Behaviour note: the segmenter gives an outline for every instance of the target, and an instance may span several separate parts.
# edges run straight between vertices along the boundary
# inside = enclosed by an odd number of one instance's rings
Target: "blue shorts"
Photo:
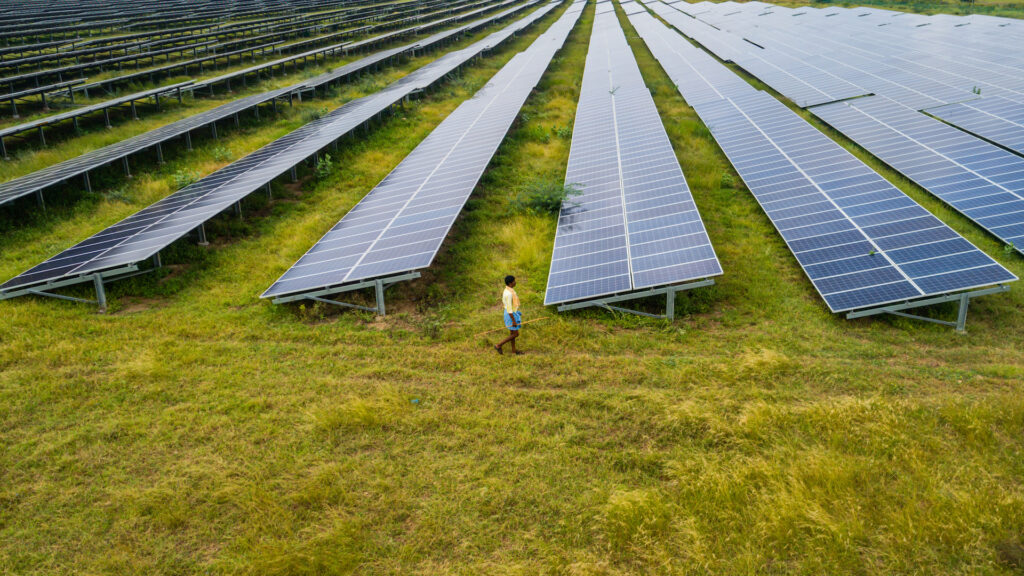
[[[521,311],[516,311],[510,315],[508,312],[504,312],[504,321],[506,328],[512,331],[518,330],[521,323]]]

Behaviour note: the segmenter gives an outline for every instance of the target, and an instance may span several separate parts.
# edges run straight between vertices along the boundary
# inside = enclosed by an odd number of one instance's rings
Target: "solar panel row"
[[[814,108],[812,112],[897,170],[1017,250],[1024,250],[1024,158],[983,141],[881,96],[874,96],[843,103],[836,103]]]
[[[449,53],[372,95],[349,102],[321,118],[305,125],[249,155],[188,186],[23,273],[0,286],[0,297],[7,298],[24,294],[35,287],[74,278],[86,282],[93,278],[89,275],[124,267],[131,267],[147,260],[178,239],[197,229],[205,222],[375,116],[400,101],[413,90],[425,88],[487,49],[492,48],[550,11],[554,5],[548,5],[464,49]]]
[[[125,158],[129,155],[161,144],[171,139],[184,136],[194,130],[233,116],[241,112],[288,95],[292,88],[284,88],[239,99],[136,136],[92,151],[21,177],[0,183],[0,205],[33,194],[74,177],[80,176],[94,169]]]
[[[967,91],[953,89],[964,69],[955,63],[947,67],[953,72],[935,70],[935,60],[929,56],[927,62],[907,67],[904,57],[895,55],[883,62],[878,60],[880,47],[868,47],[881,33],[873,34],[866,39],[848,38],[839,41],[822,38],[822,30],[809,30],[806,37],[795,37],[807,27],[782,24],[767,18],[756,30],[758,40],[789,48],[806,58],[816,57],[803,43],[839,43],[852,51],[835,55],[837,65],[832,70],[876,91],[881,95],[810,108],[814,113],[912,180],[1005,242],[1016,247],[1024,240],[1024,206],[1020,203],[1024,188],[1024,159],[916,111],[910,106],[929,106],[966,97]],[[1024,105],[1002,96],[990,97],[931,108],[932,113],[977,134],[987,134],[993,140],[1009,148],[1024,141],[1023,121]],[[1024,82],[991,73],[976,75],[980,82],[1001,82],[1012,94]],[[718,24],[736,19],[736,30],[752,31],[754,26],[719,11]],[[764,81],[786,93],[785,86],[769,75],[754,72]],[[882,34],[881,46],[891,46],[888,37]],[[812,75],[803,78],[813,84],[818,80]],[[754,11],[747,9],[746,17],[752,20]],[[775,33],[763,32],[762,28],[772,29]],[[985,83],[987,91],[994,85]]]
[[[1024,156],[1024,104],[999,96],[988,96],[979,99],[927,109],[926,113],[941,119],[966,131],[984,138]]]
[[[449,31],[441,32],[419,41],[407,45],[368,56],[345,65],[335,70],[291,86],[239,99],[120,142],[88,152],[80,156],[48,167],[25,176],[0,183],[0,205],[34,194],[72,178],[82,176],[92,170],[179,137],[187,137],[191,131],[209,125],[265,103],[289,96],[293,92],[311,90],[363,71],[383,61],[411,51],[426,49],[446,40],[450,34],[470,30],[519,12],[539,1],[533,0]]]
[[[722,271],[659,115],[614,12],[608,11],[596,15],[581,89],[565,181],[567,186],[577,186],[582,195],[564,201],[559,216],[545,300],[548,305],[589,299],[716,276]]]
[[[709,129],[833,313],[878,307],[1009,282],[1017,278],[845,150],[772,97],[743,84],[719,85],[704,71],[722,66],[645,13],[630,17],[641,36]],[[707,97],[717,90],[721,99]]]
[[[987,98],[997,98],[984,114],[970,105],[945,108],[956,111],[954,123],[963,122],[961,127],[1001,144],[1024,140],[1018,112],[1024,104],[1024,42],[1000,42],[991,34],[962,25],[963,18],[947,17],[960,25],[930,26],[936,17],[896,18],[892,12],[865,9],[861,12],[838,8],[823,10],[811,8],[795,10],[759,3],[711,5],[695,19],[676,16],[672,23],[684,20],[714,39],[712,43],[680,26],[682,31],[714,49],[715,43],[731,43],[741,49],[728,57],[800,105],[809,106],[856,96],[856,90],[835,90],[837,81],[861,88],[861,92],[882,95],[918,110],[974,100],[979,92]],[[664,5],[652,4],[659,14],[673,11]],[[1006,99],[1017,103],[1017,107],[1006,104]],[[820,97],[807,97],[816,90]],[[765,59],[768,64],[751,61]],[[1004,114],[1018,117],[1016,122]]]
[[[136,81],[154,82],[166,76],[189,74],[191,70],[205,71],[209,64],[216,65],[219,60],[229,64],[234,57],[239,65],[247,56],[255,59],[256,53],[263,54],[273,52],[294,51],[294,46],[283,44],[279,41],[241,47],[216,45],[212,41],[190,45],[187,49],[193,51],[193,58],[185,61],[168,61],[163,65],[84,84],[74,89],[87,95],[91,91],[104,90]],[[232,72],[196,83],[195,89],[210,88],[215,85],[224,84],[230,89],[231,80],[244,81],[247,75],[311,59],[315,61],[321,57],[344,51],[349,41],[336,42],[329,45],[328,39],[337,37],[337,34],[321,36],[321,41],[315,42],[319,47],[264,63],[254,65],[244,70]],[[78,72],[82,72],[92,67],[109,66],[135,58],[147,58],[147,55],[130,55],[119,58],[40,71],[1,80],[0,82],[33,80],[38,82],[41,77],[61,77]],[[388,29],[392,24],[391,20],[383,19],[374,24],[346,30],[347,37],[375,28]],[[403,17],[407,12],[416,12],[419,6],[412,5],[395,11],[387,16]],[[362,21],[375,14],[366,12],[353,19]],[[204,47],[210,51],[204,53],[195,53],[195,47]],[[146,54],[156,54],[164,51],[151,51]],[[314,40],[307,40],[301,44],[308,44]],[[169,51],[184,49],[179,47]]]
[[[34,130],[39,130],[42,137],[42,128],[54,125],[60,122],[71,120],[78,126],[78,120],[83,117],[100,111],[104,112],[107,127],[110,127],[109,109],[128,103],[132,105],[133,117],[135,110],[135,102],[147,99],[151,97],[158,101],[161,94],[176,93],[180,101],[182,89],[191,85],[192,81],[184,82],[131,94],[58,114],[41,118],[33,121],[0,129],[0,157],[7,158],[7,152],[3,138]]]
[[[341,292],[362,280],[385,277],[429,267],[448,233],[525,101],[578,19],[584,2],[572,4],[561,17],[525,51],[516,55],[475,95],[457,108],[380,183],[263,294],[262,298],[301,297],[305,294]]]

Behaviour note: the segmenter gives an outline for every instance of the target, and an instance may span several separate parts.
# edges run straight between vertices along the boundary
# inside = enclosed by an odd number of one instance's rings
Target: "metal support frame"
[[[557,308],[560,312],[591,307],[600,307],[610,311],[615,311],[653,318],[666,319],[673,322],[675,314],[675,297],[677,292],[715,285],[715,280],[709,279],[628,293],[609,296],[578,302],[563,304]],[[613,303],[664,295],[666,299],[666,313],[662,315],[654,314],[610,305]]]
[[[908,301],[864,310],[856,310],[847,313],[846,318],[853,319],[883,314],[887,314],[934,323],[955,328],[957,332],[961,333],[965,331],[968,308],[970,299],[982,296],[1006,292],[1010,290],[1009,286],[1001,284],[995,287],[959,293],[947,294],[936,297],[919,300]],[[947,321],[908,313],[903,311],[906,310],[939,304],[948,302],[959,302],[957,321]]]
[[[380,316],[385,316],[386,312],[385,303],[385,289],[396,283],[416,279],[421,276],[419,272],[410,272],[398,275],[368,280],[346,285],[332,287],[306,293],[279,297],[272,300],[273,304],[279,304],[307,300],[311,300],[341,307],[350,308],[377,313]],[[376,307],[369,307],[323,298],[326,296],[359,290],[366,288],[375,288]]]
[[[106,312],[107,302],[104,282],[123,279],[152,271],[148,270],[140,271],[136,263],[128,266],[45,283],[40,285],[17,289],[7,292],[0,292],[0,300],[4,300],[27,295],[34,295],[81,303],[96,304],[102,312]],[[52,290],[88,282],[92,282],[96,293],[96,301],[53,293]]]

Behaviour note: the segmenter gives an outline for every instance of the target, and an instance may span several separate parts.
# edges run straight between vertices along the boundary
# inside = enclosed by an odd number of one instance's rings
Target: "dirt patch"
[[[182,264],[172,264],[163,266],[164,269],[168,271],[168,273],[159,279],[157,283],[161,285],[165,284],[169,281],[185,273],[189,269],[188,265]]]
[[[282,185],[283,191],[283,199],[300,199],[305,193],[303,186],[308,182],[312,180],[312,176],[305,176],[294,182],[288,181]]]
[[[157,298],[132,298],[116,312],[115,315],[127,315],[144,312],[153,309],[162,308],[166,304],[164,300]]]

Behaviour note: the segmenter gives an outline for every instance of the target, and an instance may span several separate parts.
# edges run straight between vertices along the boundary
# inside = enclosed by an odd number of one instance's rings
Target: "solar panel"
[[[61,113],[44,117],[33,121],[0,129],[0,156],[7,158],[7,153],[3,143],[3,138],[17,134],[50,126],[63,121],[70,120],[74,121],[76,126],[78,118],[100,111],[106,112],[111,108],[127,103],[132,103],[152,97],[159,99],[159,95],[176,92],[180,100],[181,94],[181,89],[191,85],[192,81],[184,82],[131,94]],[[110,127],[109,115],[107,115],[107,127]]]
[[[814,114],[903,174],[1008,244],[1012,244],[1018,251],[1024,251],[1024,158],[976,138],[884,97],[874,96],[845,103],[838,103],[811,109]]]
[[[549,306],[717,276],[722,271],[657,110],[613,11],[596,15],[581,88],[565,182],[580,189],[581,195],[562,202],[544,303]]]
[[[21,177],[0,183],[0,205],[37,192],[115,161],[121,160],[132,154],[161,144],[171,139],[186,135],[191,131],[229,117],[259,105],[288,95],[292,88],[284,88],[243,98],[180,120],[134,137],[103,147]]]
[[[830,101],[824,98],[806,98],[807,90],[818,90],[836,100],[859,95],[850,86],[860,87],[862,93],[881,93],[916,109],[972,99],[971,88],[1013,99],[1024,98],[1024,79],[1015,50],[998,50],[996,46],[963,45],[963,32],[932,34],[926,32],[880,28],[863,19],[828,20],[822,11],[807,11],[808,20],[791,18],[786,10],[776,9],[767,17],[759,17],[755,9],[748,9],[743,15],[726,17],[722,7],[698,17],[723,29],[715,30],[708,25],[697,31],[681,27],[682,31],[715,51],[715,43],[738,47],[741,51],[728,54],[730,58],[799,104],[809,106]],[[738,38],[748,40],[748,46],[738,43]],[[712,37],[714,42],[707,41],[701,34]],[[757,51],[750,42],[765,49]],[[747,61],[753,57],[766,62]]]
[[[780,102],[762,91],[738,91],[734,94],[692,105],[789,247],[822,298],[833,312],[855,311],[911,301],[1014,281],[1016,277]],[[660,62],[682,57],[686,49],[667,52],[665,46],[689,44],[656,22],[637,24],[649,15],[633,16],[638,31],[645,41],[660,29],[661,41],[647,44]],[[666,68],[686,99],[689,84],[706,82],[691,75],[680,75],[681,67]],[[708,89],[700,87],[696,93],[705,95]],[[692,64],[690,70],[708,64]]]
[[[88,153],[19,178],[0,183],[0,205],[33,194],[99,167],[189,133],[189,132],[262,104],[301,90],[310,90],[365,70],[387,59],[414,50],[422,50],[443,41],[448,35],[446,31],[406,45],[370,55],[342,66],[332,71],[288,87],[240,99],[172,123],[151,131]],[[534,0],[522,5],[460,27],[456,31],[475,28],[517,12],[538,2]],[[522,26],[536,20],[540,15],[534,14],[489,38],[503,40]],[[421,79],[423,88],[437,80],[425,71],[410,77],[406,82]],[[445,61],[428,64],[426,70],[440,69],[442,76],[447,70]]]
[[[11,297],[26,293],[26,289],[74,278],[89,282],[91,274],[134,265],[145,261],[176,240],[195,230],[205,222],[336,140],[401,100],[413,90],[422,89],[512,34],[549,11],[554,5],[549,5],[462,50],[451,52],[374,94],[349,102],[321,118],[303,126],[249,155],[161,200],[1,285],[0,296]]]
[[[340,292],[362,280],[385,277],[429,267],[441,245],[525,101],[578,19],[582,9],[581,3],[572,6],[525,51],[516,55],[476,95],[459,106],[380,183],[263,294],[262,298],[278,298],[299,294]]]
[[[998,96],[992,96],[966,102],[926,109],[927,113],[943,120],[964,130],[1014,151],[1024,156],[1024,104]]]

